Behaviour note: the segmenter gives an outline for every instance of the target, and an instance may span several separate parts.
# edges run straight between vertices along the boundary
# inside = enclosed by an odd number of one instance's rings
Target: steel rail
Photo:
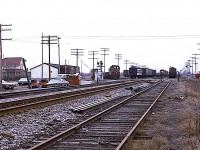
[[[81,88],[89,87],[97,85],[97,83],[90,83],[92,84],[76,85],[70,85],[66,87],[57,87],[41,88],[28,89],[24,90],[16,91],[15,90],[2,92],[0,94],[0,99],[13,97],[17,97],[26,95],[35,94],[40,94],[50,92],[61,91],[74,89]],[[125,82],[125,80],[121,80],[123,81],[103,82],[98,83],[98,85],[103,85],[117,83]]]
[[[42,142],[37,145],[33,146],[34,147],[27,149],[30,150],[41,150],[45,149],[51,145],[55,144],[56,142],[61,140],[67,137],[78,130],[79,129],[84,126],[99,119],[100,118],[105,115],[108,114],[119,107],[123,105],[128,101],[137,96],[147,91],[162,82],[159,82],[133,95],[118,103],[95,115],[76,125],[68,129],[67,130],[60,133]]]
[[[133,136],[136,130],[144,120],[149,113],[152,109],[158,100],[170,84],[172,82],[170,81],[165,87],[155,100],[142,116],[130,131],[125,137],[115,150],[119,150],[123,149],[128,140]]]

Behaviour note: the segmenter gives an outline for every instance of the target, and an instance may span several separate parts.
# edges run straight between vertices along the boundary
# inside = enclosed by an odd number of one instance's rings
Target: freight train
[[[140,78],[151,77],[155,77],[156,75],[156,70],[147,68],[142,68],[135,66],[131,66],[129,69],[129,74],[130,78]]]
[[[176,78],[177,76],[177,69],[173,67],[170,67],[169,70],[169,78]]]
[[[110,65],[108,72],[105,72],[104,75],[104,79],[112,79],[117,80],[115,79],[120,79],[120,67],[117,65],[112,65],[111,67]]]

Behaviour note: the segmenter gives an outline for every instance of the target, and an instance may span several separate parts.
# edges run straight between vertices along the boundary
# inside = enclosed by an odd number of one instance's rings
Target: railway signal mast
[[[7,27],[13,26],[10,24],[0,24],[0,92],[2,89],[2,41],[5,40],[13,40],[11,39],[3,39],[2,36],[2,31],[10,31],[13,30],[9,28],[7,29],[3,29],[1,28],[6,26]]]

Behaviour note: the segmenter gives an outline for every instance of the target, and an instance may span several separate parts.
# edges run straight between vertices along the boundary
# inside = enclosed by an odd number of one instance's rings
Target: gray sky
[[[76,65],[76,57],[71,55],[71,49],[79,48],[84,50],[84,56],[80,57],[84,63],[82,66],[84,72],[88,72],[92,65],[91,55],[88,55],[88,51],[100,51],[100,48],[109,48],[106,58],[106,72],[110,65],[117,64],[117,60],[114,54],[122,54],[122,60],[120,60],[121,71],[125,69],[124,59],[127,59],[140,65],[145,65],[153,69],[167,69],[171,66],[182,69],[186,61],[195,53],[200,53],[198,50],[200,41],[200,0],[1,0],[0,11],[0,24],[12,24],[12,31],[4,31],[1,38],[12,38],[12,41],[3,41],[3,51],[4,57],[15,57],[19,56],[27,59],[27,66],[30,68],[41,63],[41,35],[55,35],[61,37],[60,43],[61,53],[61,64],[64,64],[65,58],[70,65]],[[51,45],[51,63],[58,63],[58,56],[57,45]],[[44,44],[44,61],[48,63],[48,46]],[[98,59],[103,61],[103,52],[99,52]],[[81,64],[79,59],[79,65]],[[87,68],[84,64],[88,66]]]

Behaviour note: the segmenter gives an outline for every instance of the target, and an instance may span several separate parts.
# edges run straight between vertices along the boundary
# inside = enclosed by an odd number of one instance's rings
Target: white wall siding
[[[42,78],[42,65],[41,65],[39,66],[38,66],[34,68],[31,69],[31,78]],[[48,80],[49,76],[49,66],[47,64],[43,64],[43,78],[47,78]],[[58,69],[53,67],[50,67],[51,71],[51,78],[52,78],[56,77],[58,73]]]

